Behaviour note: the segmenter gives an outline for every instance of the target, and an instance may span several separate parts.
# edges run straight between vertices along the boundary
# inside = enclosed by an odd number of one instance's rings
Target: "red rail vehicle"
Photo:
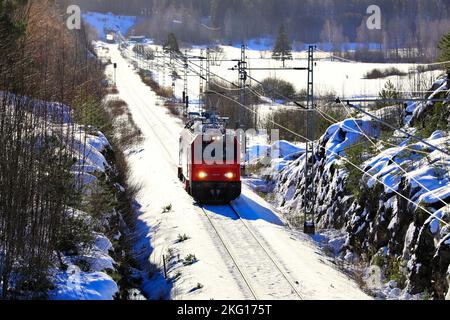
[[[180,136],[179,153],[179,160],[178,175],[180,180],[184,183],[186,191],[197,201],[200,203],[223,202],[227,203],[239,197],[241,193],[241,176],[240,172],[241,168],[240,162],[241,154],[240,145],[234,132],[226,129],[226,118],[220,118],[215,115],[206,115],[201,117],[196,116],[187,123]]]

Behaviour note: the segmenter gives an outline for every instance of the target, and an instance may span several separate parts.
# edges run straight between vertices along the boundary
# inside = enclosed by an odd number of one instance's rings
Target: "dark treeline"
[[[101,99],[102,93],[100,82],[103,76],[103,69],[92,56],[83,30],[70,31],[66,28],[63,18],[51,0],[7,1],[1,0],[0,5],[0,285],[1,297],[5,299],[40,297],[52,287],[50,273],[51,268],[65,268],[60,256],[71,250],[76,250],[76,245],[87,240],[79,238],[88,234],[81,231],[88,228],[71,209],[79,207],[81,194],[80,185],[71,172],[79,151],[83,150],[84,142],[75,142],[79,132],[72,120],[85,117],[82,111],[88,102]],[[77,106],[77,112],[65,105]],[[44,101],[56,101],[59,103],[49,103]]]
[[[373,60],[404,60],[421,57],[425,60],[434,59],[437,54],[436,45],[442,35],[450,29],[450,3],[445,0],[351,0],[342,1],[322,0],[279,0],[275,1],[263,0],[130,0],[126,1],[116,0],[77,0],[84,10],[91,10],[124,14],[146,16],[133,31],[148,35],[160,42],[164,40],[168,33],[173,31],[182,42],[194,43],[215,41],[226,42],[237,42],[267,36],[275,36],[279,26],[284,23],[290,39],[298,44],[307,43],[330,43],[333,51],[338,52],[346,49],[344,43],[357,42],[362,44],[358,49],[361,57],[367,59],[369,44],[372,51],[378,50],[382,53],[372,57]],[[371,31],[366,28],[367,8],[374,3],[380,6],[382,15],[382,29]],[[411,48],[406,52],[399,52],[404,48]]]

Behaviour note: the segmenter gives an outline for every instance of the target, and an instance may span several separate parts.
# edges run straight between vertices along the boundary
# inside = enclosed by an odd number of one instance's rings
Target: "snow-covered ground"
[[[314,75],[315,93],[320,95],[332,93],[339,97],[377,97],[379,93],[384,87],[387,81],[392,81],[400,91],[413,91],[417,90],[414,86],[418,83],[431,83],[442,72],[438,71],[431,71],[420,74],[414,73],[419,64],[369,63],[351,62],[344,59],[331,59],[330,53],[319,50],[315,54],[316,62]],[[105,14],[93,12],[83,13],[83,19],[97,30],[103,40],[105,28],[115,29],[124,35],[131,29],[139,18],[131,16],[118,16],[111,14]],[[249,68],[255,67],[262,68],[282,68],[282,62],[271,59],[273,39],[267,38],[256,40],[249,40],[247,44],[248,48],[246,55]],[[268,77],[274,77],[291,82],[297,90],[307,90],[307,72],[296,70],[250,70],[249,75],[260,81]],[[232,82],[238,82],[238,71],[229,70],[237,65],[237,61],[224,61],[211,64],[211,71]],[[219,46],[224,51],[220,54],[212,54],[211,57],[223,60],[233,60],[241,58],[240,45],[236,44],[232,46]],[[394,76],[378,79],[365,79],[366,74],[374,69],[385,70],[395,68],[404,73],[414,72],[406,76]],[[296,47],[293,53],[293,61],[286,61],[286,67],[307,67],[307,52],[304,47],[300,48]],[[198,101],[200,89],[199,77],[188,77],[188,94],[192,102]],[[166,67],[165,76],[162,70],[157,71],[153,68],[157,80],[161,85],[170,86],[172,82],[170,69]],[[206,46],[195,46],[186,49],[180,48],[183,53],[187,50],[188,55],[195,56],[206,55]],[[183,80],[179,78],[176,82],[175,96],[181,97],[184,87]],[[160,55],[163,50],[162,46],[149,44],[150,49],[158,50]],[[181,77],[182,73],[182,64],[172,63]],[[200,62],[197,60],[190,66],[199,71]],[[344,46],[353,49],[358,45],[353,43]],[[257,85],[257,83],[249,79],[249,85]],[[158,63],[162,65],[164,59],[157,59]],[[322,43],[322,48],[326,50],[327,45]],[[164,60],[169,65],[169,56]],[[145,43],[153,43],[150,39]],[[216,80],[212,76],[212,81]]]
[[[183,126],[181,121],[169,115],[161,100],[142,82],[130,63],[122,57],[116,45],[108,45],[111,61],[117,63],[117,86],[121,98],[126,101],[137,125],[143,131],[144,143],[129,150],[127,157],[131,170],[131,183],[141,187],[137,199],[139,203],[137,243],[135,249],[141,263],[147,263],[150,271],[152,263],[162,270],[164,257],[168,268],[168,276],[175,281],[165,282],[159,275],[145,281],[143,289],[150,298],[195,299],[251,299],[252,295],[207,217],[210,218],[225,237],[240,266],[246,266],[246,272],[261,297],[269,299],[289,298],[292,294],[281,282],[277,283],[279,271],[248,238],[248,234],[243,233],[240,220],[223,211],[223,207],[208,207],[206,216],[186,193],[177,178],[176,168],[178,161],[178,138]],[[234,204],[242,218],[290,280],[305,299],[369,299],[353,281],[339,271],[319,248],[313,240],[300,233],[290,230],[271,206],[245,187],[243,194]],[[189,254],[195,255],[194,264],[185,265]],[[186,235],[188,240],[179,242],[179,235]],[[263,283],[262,277],[274,283]],[[110,65],[107,72],[113,73]]]
[[[105,173],[110,166],[103,153],[111,147],[108,140],[102,132],[96,130],[92,127],[79,125],[75,123],[69,106],[60,103],[43,101],[0,91],[0,97],[10,102],[12,108],[17,100],[29,106],[36,117],[33,121],[39,121],[43,123],[35,128],[39,128],[45,122],[48,138],[55,134],[55,138],[62,132],[64,137],[69,131],[73,139],[62,140],[76,162],[71,166],[71,174],[84,194],[88,196],[97,183],[96,174]],[[117,284],[108,273],[116,271],[116,263],[110,255],[113,246],[111,242],[103,233],[92,233],[93,243],[90,248],[83,243],[76,243],[77,248],[76,253],[60,252],[58,258],[68,269],[58,268],[56,263],[48,272],[49,280],[54,284],[54,289],[47,293],[49,299],[56,300],[112,300],[119,289]],[[75,218],[87,224],[94,224],[94,219],[88,214],[79,210],[67,207],[64,214],[67,219]],[[114,214],[105,212],[104,217]],[[84,264],[83,270],[79,267]],[[57,262],[56,252],[54,258]]]
[[[49,293],[49,298],[55,300],[112,300],[119,289],[117,284],[110,276],[105,273],[106,270],[115,270],[114,261],[109,255],[109,250],[112,250],[112,245],[108,238],[100,234],[96,236],[94,247],[84,255],[76,257],[64,257],[63,261],[68,266],[67,270],[56,273],[54,280],[56,288]],[[82,271],[75,261],[81,259],[90,265],[90,271],[86,272]]]
[[[415,91],[414,84],[420,80],[430,84],[442,72],[438,71],[426,72],[420,75],[394,76],[378,79],[365,79],[366,74],[376,68],[382,70],[394,67],[405,73],[417,69],[418,64],[395,64],[348,62],[335,60],[331,61],[328,53],[319,52],[315,54],[317,61],[314,73],[315,93],[319,95],[333,93],[338,97],[376,97],[389,80],[401,91]],[[291,82],[297,90],[307,90],[307,71],[289,70],[250,70],[249,75],[259,81],[269,77],[274,77]],[[271,51],[265,51],[247,50],[248,68],[282,68],[282,62],[271,59]],[[238,71],[229,70],[237,65],[235,61],[224,61],[217,65],[211,65],[211,72],[237,84],[238,80]],[[294,61],[286,61],[286,67],[307,67],[307,51],[293,52]],[[198,77],[188,77],[188,92],[192,101],[198,100],[200,88]],[[240,59],[240,49],[229,46],[221,46],[223,53],[219,59],[227,60]],[[172,82],[170,77],[171,71],[167,68],[165,74],[161,70],[155,74],[158,82],[162,85],[170,86]],[[176,83],[175,95],[181,98],[184,87],[183,79],[178,79]],[[200,56],[202,49],[194,48],[187,51],[189,55]],[[182,65],[173,63],[179,75],[183,74]],[[195,61],[191,65],[198,73],[200,62]],[[152,49],[162,52],[162,46],[150,45]],[[249,85],[257,85],[256,81],[249,80]],[[160,58],[157,63],[162,64],[164,59]],[[212,76],[211,81],[221,81]],[[165,61],[169,63],[168,55]],[[206,55],[205,50],[202,54]],[[146,63],[140,65],[146,66]]]
[[[115,262],[109,253],[113,248],[112,242],[104,235],[98,233],[94,235],[94,243],[92,248],[80,249],[80,252],[75,256],[63,256],[62,259],[67,268],[65,271],[55,271],[54,279],[55,289],[49,292],[49,298],[55,300],[112,300],[114,296],[119,290],[117,283],[106,273],[109,271],[116,271]],[[96,182],[95,173],[105,172],[108,163],[102,153],[105,149],[110,147],[109,143],[105,136],[100,132],[87,134],[84,127],[76,126],[74,140],[74,149],[76,152],[74,156],[78,159],[77,163],[72,167],[72,173],[77,180],[83,185],[84,193],[89,194],[89,190]],[[86,220],[86,223],[91,223],[92,218],[84,212],[68,209],[67,214]],[[81,262],[88,266],[88,270],[82,270],[79,266]]]
[[[327,246],[346,263],[354,264],[360,261],[355,249],[363,245],[373,252],[378,252],[376,258],[398,258],[403,264],[399,270],[405,278],[391,275],[389,279],[380,267],[387,269],[389,265],[385,262],[368,266],[363,277],[369,289],[381,298],[394,299],[423,299],[422,293],[428,289],[427,275],[431,273],[427,267],[432,256],[435,262],[441,259],[446,273],[448,261],[448,247],[450,237],[448,222],[450,190],[449,181],[448,131],[436,131],[422,142],[418,142],[404,135],[405,130],[414,134],[419,129],[410,127],[420,114],[433,111],[433,104],[429,101],[417,105],[410,102],[406,116],[407,123],[402,132],[397,131],[393,134],[398,142],[381,143],[379,123],[367,117],[348,119],[330,126],[319,140],[317,155],[315,180],[317,192],[315,208],[318,226],[327,230],[319,240]],[[275,160],[260,175],[271,176],[271,182],[254,179],[248,182],[255,189],[273,191],[273,203],[290,218],[303,211],[302,190],[304,186],[304,154],[294,151],[293,155]],[[361,140],[368,137],[374,141],[373,151],[366,151],[366,161],[361,164],[361,169],[364,173],[359,187],[375,195],[373,202],[358,199],[346,189],[348,173],[343,167],[346,149],[359,143],[365,143],[369,146],[372,142]],[[446,78],[433,83],[433,97],[445,95],[447,102],[449,85]],[[442,270],[434,267],[433,276],[443,279]],[[268,147],[264,145],[253,145],[252,149]],[[382,187],[380,192],[372,188],[377,184]],[[416,220],[421,211],[425,216]],[[402,279],[403,285],[392,278]],[[422,253],[431,253],[430,258]]]

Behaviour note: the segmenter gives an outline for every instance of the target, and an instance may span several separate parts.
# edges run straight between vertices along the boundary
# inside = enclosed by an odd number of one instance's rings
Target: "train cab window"
[[[233,142],[228,140],[225,144],[225,141],[212,141],[210,142],[203,142],[202,149],[202,158],[203,162],[210,163],[221,163],[225,164],[230,162],[235,163],[237,160],[237,144],[235,140],[233,144]]]

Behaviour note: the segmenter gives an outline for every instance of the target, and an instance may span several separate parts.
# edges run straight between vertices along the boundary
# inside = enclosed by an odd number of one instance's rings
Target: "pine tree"
[[[176,53],[180,53],[180,51],[177,39],[174,33],[170,33],[167,38],[166,42],[164,44],[164,50],[167,50]]]
[[[273,51],[272,57],[277,60],[282,60],[283,62],[283,68],[285,64],[285,60],[292,59],[292,47],[289,38],[285,29],[284,25],[280,25],[279,32],[277,40],[274,48]]]
[[[14,0],[6,1],[0,0],[0,27],[3,31],[3,29],[7,29],[9,35],[16,36],[22,34],[25,30],[25,21],[18,21],[15,16],[17,13],[17,9],[24,7],[28,2],[24,0]]]
[[[396,100],[401,98],[401,94],[390,80],[388,80],[385,84],[384,88],[380,91],[379,96],[380,99],[385,100]],[[388,103],[381,103],[380,106],[386,106],[396,104],[391,102],[386,102]]]
[[[440,50],[440,60],[443,61],[450,61],[450,33],[447,33],[447,34],[443,36],[438,45],[438,47]],[[450,64],[448,64],[446,65],[447,69],[450,69]]]

